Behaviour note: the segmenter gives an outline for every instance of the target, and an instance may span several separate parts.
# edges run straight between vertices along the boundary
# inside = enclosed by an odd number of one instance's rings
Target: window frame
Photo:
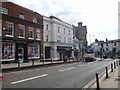
[[[68,30],[68,35],[70,35],[70,30]]]
[[[57,36],[57,42],[61,42],[61,36]]]
[[[14,23],[12,22],[7,21],[6,24],[6,34],[4,34],[8,37],[14,37]],[[11,29],[9,28],[12,28],[12,35],[8,35],[7,32],[7,29]],[[8,30],[8,32],[9,31],[11,30]],[[9,23],[9,27],[8,25]],[[11,26],[13,27],[10,27]]]
[[[19,14],[19,18],[21,19],[25,19],[25,18],[24,14],[20,13]]]
[[[46,35],[46,42],[50,41],[49,40],[49,35]]]
[[[25,38],[25,25],[19,24],[18,27],[18,38]],[[19,36],[20,25],[21,26],[23,27],[20,29],[24,30],[23,33],[23,37]]]
[[[36,40],[41,40],[41,36],[40,29],[37,28],[36,31]],[[39,38],[37,38],[38,32],[39,34]]]
[[[50,25],[46,24],[46,30],[49,30],[49,26]]]
[[[37,18],[35,17],[33,17],[33,23],[37,23]]]
[[[8,14],[8,9],[4,7],[1,7],[1,13],[4,14]]]
[[[34,28],[33,27],[29,27],[28,34],[28,39],[35,39],[34,38]],[[30,33],[32,30],[33,36],[32,34],[32,38],[30,37]]]
[[[71,43],[71,38],[68,38],[68,43]]]
[[[66,29],[64,27],[64,35],[66,33]]]
[[[60,34],[60,26],[58,26],[58,31]]]

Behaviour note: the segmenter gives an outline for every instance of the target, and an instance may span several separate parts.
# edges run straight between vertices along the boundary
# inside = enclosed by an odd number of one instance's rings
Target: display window
[[[15,60],[15,44],[11,42],[2,42],[2,59],[6,61],[7,59],[7,61],[11,60]]]
[[[39,58],[40,56],[39,48],[39,44],[37,43],[33,43],[35,44],[28,44],[28,59]]]

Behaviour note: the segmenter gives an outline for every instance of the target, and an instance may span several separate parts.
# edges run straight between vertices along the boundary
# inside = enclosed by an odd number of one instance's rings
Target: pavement
[[[113,72],[112,73],[110,68],[108,71],[108,78],[106,78],[106,73],[102,74],[104,75],[98,75],[100,76],[99,79],[99,84],[100,90],[103,89],[101,90],[107,89],[116,90],[120,90],[120,65],[118,66],[114,69],[113,68]],[[92,88],[96,89],[97,88],[96,77],[95,80],[94,78],[95,82],[89,85],[88,88],[91,89],[91,88],[94,89]]]
[[[39,60],[35,60],[37,61],[32,62],[34,61],[25,62],[15,63],[12,62],[7,64],[1,64],[2,72],[7,71],[15,70],[28,68],[32,67],[36,67],[41,66],[49,65],[62,64],[66,62],[62,61],[55,60],[51,62],[52,61],[45,61],[43,62]],[[72,63],[77,61],[70,59],[72,60],[67,60],[67,63]]]

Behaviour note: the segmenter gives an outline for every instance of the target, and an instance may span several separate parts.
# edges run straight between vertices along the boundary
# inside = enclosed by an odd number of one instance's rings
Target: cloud
[[[39,13],[46,16],[54,15],[62,20],[71,24],[77,25],[78,22],[83,22],[83,25],[87,25],[87,28],[88,34],[96,34],[96,37],[97,35],[100,40],[100,38],[103,39],[107,37],[110,38],[116,38],[118,29],[118,1],[120,0],[23,0],[25,1],[17,0],[12,0],[12,1],[16,2],[20,5],[28,8],[38,12]]]

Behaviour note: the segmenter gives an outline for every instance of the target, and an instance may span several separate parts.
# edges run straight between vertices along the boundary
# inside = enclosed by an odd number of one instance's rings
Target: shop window
[[[20,25],[19,23],[18,35],[19,38],[24,38],[25,32],[24,34],[25,30],[25,26],[24,25]]]
[[[39,49],[39,44],[37,43],[33,43],[35,44],[28,44],[28,59],[39,58],[40,57],[39,54],[40,54]]]
[[[2,59],[6,61],[7,59],[7,61],[11,60],[15,60],[15,44],[10,42],[2,42]]]
[[[14,26],[13,22],[6,22],[6,36],[12,36],[13,37],[14,30]]]
[[[32,27],[29,27],[29,33],[28,37],[29,39],[33,39],[34,37],[34,32]]]

